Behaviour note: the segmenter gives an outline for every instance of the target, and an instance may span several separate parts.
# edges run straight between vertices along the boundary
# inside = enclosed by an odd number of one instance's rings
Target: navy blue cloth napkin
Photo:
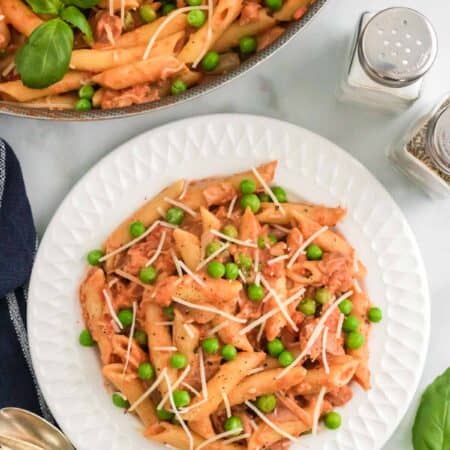
[[[26,315],[27,283],[30,275],[37,244],[35,229],[19,163],[10,146],[0,138],[0,408],[9,406],[20,407],[34,412],[51,420],[51,415],[41,393],[32,368],[26,329]]]

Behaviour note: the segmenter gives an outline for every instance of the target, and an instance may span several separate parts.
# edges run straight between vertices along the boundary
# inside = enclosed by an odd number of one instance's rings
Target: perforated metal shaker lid
[[[443,172],[448,175],[450,175],[450,104],[448,104],[438,112],[430,122],[427,134],[427,152],[437,167]]]
[[[433,65],[437,52],[437,39],[435,31],[427,18],[415,10],[402,7],[396,7],[383,10],[371,18],[362,31],[358,44],[358,53],[361,64],[368,75],[375,81],[381,84],[392,87],[402,87],[411,84],[423,76]]]

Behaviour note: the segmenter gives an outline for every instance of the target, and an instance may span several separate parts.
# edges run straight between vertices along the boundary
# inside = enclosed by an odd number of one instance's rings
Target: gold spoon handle
[[[7,436],[0,433],[0,444],[3,448],[5,445],[7,450],[45,450],[45,448],[26,441],[19,438]]]

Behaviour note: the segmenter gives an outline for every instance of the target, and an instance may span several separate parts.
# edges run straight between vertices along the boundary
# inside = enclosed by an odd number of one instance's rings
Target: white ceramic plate
[[[184,120],[148,132],[123,145],[101,161],[74,187],[54,216],[41,243],[32,275],[28,309],[28,326],[34,367],[45,396],[59,424],[79,450],[132,450],[155,449],[159,446],[141,437],[137,420],[113,406],[101,376],[97,351],[79,346],[78,335],[82,325],[77,295],[78,286],[85,269],[85,256],[90,249],[98,247],[111,230],[147,199],[171,182],[181,177],[194,178],[230,173],[273,159],[280,160],[276,180],[297,196],[312,202],[347,206],[348,215],[339,227],[355,248],[368,269],[366,285],[372,300],[384,310],[384,320],[374,327],[370,342],[373,389],[367,393],[355,386],[354,399],[342,409],[343,425],[338,431],[321,430],[317,437],[307,436],[297,448],[371,450],[379,449],[392,433],[405,412],[415,390],[423,367],[429,335],[429,298],[424,268],[414,237],[399,209],[385,190],[366,169],[346,153],[325,139],[293,125],[266,118],[242,115],[214,115]]]

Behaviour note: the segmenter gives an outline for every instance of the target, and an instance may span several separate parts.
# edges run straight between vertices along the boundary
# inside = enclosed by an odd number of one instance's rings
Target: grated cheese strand
[[[324,397],[326,392],[326,388],[322,387],[318,395],[317,402],[314,409],[313,418],[312,430],[312,434],[315,435],[317,434],[318,424],[322,407]]]
[[[142,59],[145,60],[148,58],[153,47],[163,28],[176,17],[181,14],[194,10],[206,10],[209,8],[206,6],[201,6],[191,7],[187,7],[179,8],[170,13],[166,18],[161,24],[151,38],[148,43]]]
[[[265,370],[264,367],[257,367],[247,372],[247,376],[255,374]]]
[[[188,335],[192,340],[195,336],[195,335],[190,325],[184,322],[183,327]]]
[[[178,198],[178,200],[182,200],[185,196],[186,195],[189,184],[189,181],[185,180],[184,179],[183,189],[181,193]]]
[[[184,305],[194,309],[202,310],[214,313],[222,316],[232,321],[240,323],[246,323],[247,321],[246,319],[242,319],[235,317],[234,316],[230,314],[220,310],[212,306],[200,305],[195,304],[182,299],[178,297],[172,297],[172,300],[176,302]]]
[[[118,327],[116,322],[115,322],[112,318],[110,322],[114,330],[114,331],[116,334],[121,332],[120,328]]]
[[[288,439],[293,442],[297,442],[297,438],[288,433],[282,429],[277,425],[270,420],[257,408],[251,403],[249,401],[245,401],[246,406],[250,408],[256,415],[260,417],[260,419],[264,422],[275,431],[282,436]]]
[[[195,270],[197,271],[199,270],[207,264],[217,256],[229,247],[230,244],[228,243],[224,243],[219,249],[214,252],[208,257],[201,262],[199,264],[196,268]]]
[[[175,323],[172,321],[162,321],[160,322],[155,322],[154,324],[157,326],[171,326]]]
[[[200,450],[200,449],[205,447],[210,444],[217,441],[234,435],[239,432],[240,434],[243,430],[243,428],[235,428],[235,429],[223,432],[215,435],[205,440],[199,445],[197,446],[195,450]]]
[[[204,281],[190,270],[184,262],[179,259],[178,258],[178,263],[179,267],[183,270],[198,284],[203,287],[206,287],[206,285]]]
[[[6,67],[2,72],[2,76],[5,77],[12,71],[15,69],[16,65],[14,61],[11,62],[11,63],[6,66]]]
[[[127,412],[131,412],[135,410],[137,406],[139,406],[159,385],[164,377],[166,373],[167,368],[163,368],[159,375],[155,381],[138,399],[128,408]]]
[[[146,237],[160,224],[160,221],[155,221],[143,234],[124,245],[100,258],[99,261],[102,262],[119,253],[120,253],[125,250],[132,246]]]
[[[231,417],[231,408],[230,403],[228,397],[226,393],[223,389],[221,389],[221,393],[223,400],[226,412],[227,418]]]
[[[173,346],[156,346],[149,349],[152,351],[157,351],[168,352],[177,351],[177,347]]]
[[[230,203],[229,207],[227,211],[227,218],[231,218],[232,213],[234,209],[234,207],[238,198],[237,194],[236,196],[233,197]]]
[[[282,226],[278,224],[271,224],[272,227],[276,229],[285,233],[289,233],[291,230],[288,228]]]
[[[256,168],[252,167],[252,171],[255,176],[262,186],[266,192],[271,198],[272,200],[282,213],[284,216],[286,213],[284,209],[272,191],[263,178],[257,170]]]
[[[174,206],[178,207],[182,209],[194,218],[197,217],[197,213],[192,209],[181,202],[174,200],[168,197],[165,197],[164,200],[168,203]]]
[[[345,320],[345,315],[341,313],[340,316],[337,326],[336,335],[337,338],[340,338],[342,333],[342,329],[344,318]]]
[[[266,325],[267,321],[264,321],[261,325],[257,335],[257,342],[260,342],[262,338],[263,333]]]
[[[224,446],[225,445],[241,440],[250,438],[251,434],[250,433],[246,433],[223,441]]]
[[[276,376],[276,379],[283,377],[286,373],[294,367],[305,357],[320,335],[322,331],[324,325],[326,321],[331,314],[338,305],[344,300],[352,295],[354,291],[348,291],[336,300],[325,312],[321,317],[309,339],[304,349],[297,357],[292,364],[286,367],[281,373]]]
[[[203,351],[200,347],[199,352],[199,358],[200,378],[201,382],[203,399],[206,400],[208,399],[208,392],[206,380],[206,373],[204,363],[204,358]]]
[[[362,291],[362,289],[358,281],[355,279],[353,282],[354,287],[356,292],[359,293],[363,292]]]
[[[229,241],[238,245],[244,246],[252,248],[257,248],[257,245],[253,242],[249,240],[248,241],[244,241],[234,238],[233,238],[222,233],[217,230],[211,229],[210,232],[215,235],[225,240]]]
[[[165,221],[159,221],[160,225],[165,227],[167,228],[174,229],[178,228],[178,226],[171,224]]]
[[[188,364],[179,377],[174,383],[172,386],[172,389],[175,390],[184,380],[187,376],[191,368],[189,364]],[[157,410],[163,408],[164,404],[167,402],[169,395],[167,392],[156,407]]]
[[[113,307],[111,298],[108,293],[106,289],[103,289],[103,295],[107,304],[108,308],[109,311],[112,318],[118,326],[121,331],[123,327],[123,326],[121,322],[115,312]]]
[[[268,260],[267,263],[269,265],[279,262],[284,260],[289,259],[289,255],[281,255],[279,256],[278,256]]]
[[[329,329],[328,326],[324,326],[324,329],[322,339],[322,360],[324,365],[325,373],[329,375],[330,371],[329,366],[327,358],[327,341],[328,333]]]
[[[180,384],[185,387],[193,393],[194,395],[199,396],[200,396],[200,392],[198,391],[192,386],[186,382],[185,383],[184,381]]]
[[[170,252],[171,256],[175,266],[178,276],[178,277],[182,277],[183,275],[182,271],[179,265],[179,260],[176,255],[173,249],[171,249]]]
[[[278,313],[281,307],[277,306],[270,311],[266,313],[239,331],[238,335],[242,335],[247,333],[271,317]],[[292,296],[286,300],[283,304],[286,308],[288,306],[302,296],[306,289],[302,288]]]
[[[109,15],[112,16],[114,15],[114,0],[109,0]]]
[[[123,28],[125,20],[125,0],[120,0],[120,17],[122,25]]]
[[[171,405],[176,417],[177,418],[186,434],[187,434],[189,442],[189,450],[193,450],[194,446],[194,440],[192,435],[189,429],[182,418],[174,402],[173,395],[173,391],[170,382],[169,378],[166,372],[165,371],[164,376],[167,386],[168,392]]]
[[[280,309],[280,311],[283,315],[288,323],[290,324],[294,331],[298,331],[298,327],[290,316],[284,305],[276,292],[272,288],[267,281],[264,276],[261,275],[261,281],[264,286],[272,295]]]
[[[304,250],[320,235],[324,232],[328,230],[328,226],[324,226],[314,233],[305,241],[303,243],[294,253],[287,265],[287,268],[291,268],[297,259]]]
[[[254,268],[254,272],[257,273],[259,272],[259,266],[260,254],[259,249],[256,249],[255,254]],[[260,283],[255,283],[258,284]]]
[[[250,424],[254,431],[257,431],[258,427],[258,426],[252,418],[250,421]]]
[[[210,43],[212,38],[212,29],[213,7],[213,0],[208,0],[208,13],[207,30],[207,34],[206,39],[201,52],[191,66],[195,69],[201,61],[207,52],[210,47]]]
[[[165,242],[166,236],[166,231],[164,231],[161,235],[161,237],[156,250],[152,257],[149,259],[145,265],[145,267],[148,267],[154,263],[157,259],[161,253]]]
[[[213,335],[219,331],[224,328],[228,325],[228,321],[226,320],[225,320],[213,328],[208,332],[208,335]]]
[[[244,274],[240,268],[238,271],[238,273],[240,278],[243,283],[246,284],[247,282],[247,280]]]
[[[137,309],[137,303],[135,300],[133,303],[133,317],[129,335],[128,340],[126,356],[126,358],[122,374],[122,376],[124,376],[127,370],[129,363],[130,356],[134,333],[136,321]]]

